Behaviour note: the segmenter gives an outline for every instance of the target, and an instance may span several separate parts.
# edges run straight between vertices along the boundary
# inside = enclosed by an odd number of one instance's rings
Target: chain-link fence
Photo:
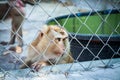
[[[55,79],[62,80],[74,80],[72,79],[79,80],[120,80],[119,73],[120,75],[120,0],[64,0],[10,0],[0,0],[0,80],[57,80]],[[31,44],[37,37],[43,29],[44,24],[51,25],[58,25],[62,30],[64,27],[69,35],[70,48],[71,54],[66,55],[74,59],[72,63],[57,64],[61,58],[62,54],[59,58],[58,56],[56,61],[50,59],[46,60],[52,65],[41,68],[37,71],[25,62],[26,56],[32,51],[28,47],[30,46],[32,50],[39,54],[36,47]],[[48,47],[43,52],[44,58],[49,58],[44,54],[47,50],[51,43],[45,45]],[[25,64],[28,68],[24,69],[20,69],[21,64]],[[54,40],[45,35],[50,41]],[[54,41],[55,45],[57,45]],[[34,59],[39,60],[40,59]]]

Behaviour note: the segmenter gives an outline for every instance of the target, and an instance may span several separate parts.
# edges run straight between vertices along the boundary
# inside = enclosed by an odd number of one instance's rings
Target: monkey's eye
[[[69,37],[66,37],[62,40],[64,41]]]
[[[56,38],[56,39],[58,42],[61,41],[61,38]]]

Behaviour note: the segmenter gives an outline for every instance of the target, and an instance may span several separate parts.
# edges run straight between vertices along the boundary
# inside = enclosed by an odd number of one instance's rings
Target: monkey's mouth
[[[57,56],[61,56],[61,53],[57,53],[56,52]]]
[[[53,52],[56,57],[62,56],[65,52],[63,51],[57,51],[59,50]]]
[[[58,56],[60,56],[64,53],[59,52],[55,52],[55,54]]]
[[[64,52],[62,53],[59,52],[55,54],[58,56],[63,56],[65,53]]]

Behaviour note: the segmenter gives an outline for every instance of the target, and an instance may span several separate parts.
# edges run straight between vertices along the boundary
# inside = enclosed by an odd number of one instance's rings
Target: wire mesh
[[[65,78],[65,80],[70,80],[74,79],[77,80],[77,78],[73,78],[72,75],[68,75],[70,74],[81,75],[85,75],[85,76],[90,73],[83,73],[86,72],[93,72],[97,74],[97,72],[100,73],[99,70],[104,69],[112,69],[116,71],[120,71],[119,67],[120,63],[120,8],[120,0],[109,0],[107,1],[101,0],[50,0],[52,1],[47,0],[1,0],[0,3],[0,43],[1,41],[0,47],[0,79],[5,80],[36,79],[40,76],[40,80],[48,80],[49,76],[47,75],[52,73],[60,76],[60,80]],[[74,58],[74,62],[73,63],[61,64],[57,64],[61,58],[61,57],[57,58],[55,63],[54,59],[50,60],[48,59],[48,62],[51,63],[51,66],[47,66],[42,68],[38,72],[25,63],[25,59],[28,53],[28,46],[29,46],[39,55],[37,56],[43,57],[46,59],[48,58],[45,54],[46,51],[49,47],[51,42],[55,43],[57,45],[53,40],[46,35],[45,35],[50,42],[47,44],[47,48],[43,52],[41,56],[39,52],[32,44],[31,46],[31,42],[37,38],[38,35],[42,30],[44,24],[51,25],[57,25],[66,29],[68,34],[69,34],[69,40],[71,49],[72,56],[68,54],[67,55]],[[23,48],[21,49],[18,48],[18,52],[23,51],[20,53],[16,53],[15,51],[11,50],[10,51],[11,46],[19,46]],[[29,68],[25,69],[19,69],[21,65],[21,64],[24,64]],[[50,75],[50,79],[53,80],[59,79],[59,77],[57,77]],[[87,78],[80,76],[81,80],[87,79]],[[94,76],[92,76],[93,80],[98,80],[96,79],[94,74]],[[119,76],[118,78],[114,78],[114,80],[120,80]],[[12,27],[17,27],[17,29],[16,30]],[[5,42],[9,42],[4,45],[3,45]],[[10,73],[9,70],[13,70]],[[106,73],[108,76],[110,75]],[[100,78],[103,80],[106,80],[104,79]],[[90,78],[88,75],[87,77]],[[14,40],[12,39],[15,38]]]

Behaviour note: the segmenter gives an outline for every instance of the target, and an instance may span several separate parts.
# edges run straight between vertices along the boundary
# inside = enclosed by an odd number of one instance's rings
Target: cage
[[[23,52],[20,54],[16,54],[16,52],[12,51],[9,50],[9,47],[18,45],[17,44],[17,39],[15,44],[9,45],[10,44],[4,45],[0,45],[0,80],[55,80],[88,80],[120,80],[120,75],[119,77],[120,71],[120,5],[120,0],[107,0],[109,1],[101,0],[48,0],[22,0],[25,4],[24,8],[26,13],[26,15],[24,15],[20,14],[20,9],[15,6],[10,6],[10,3],[6,0],[1,0],[0,5],[2,4],[6,4],[6,2],[9,6],[8,10],[5,11],[5,14],[0,21],[0,41],[7,40],[9,40],[9,35],[12,31],[15,35],[19,36],[19,32],[14,32],[11,28],[11,19],[7,22],[4,20],[10,10],[11,9],[15,8],[15,9],[20,15],[24,19],[22,23],[20,21],[19,31],[21,27],[22,29],[23,27],[23,38],[22,36],[20,37],[24,42],[23,48],[22,46]],[[75,60],[71,63],[59,64],[53,64],[49,66],[42,67],[39,71],[35,71],[34,67],[28,66],[29,67],[25,69],[21,69],[18,67],[22,64],[28,65],[24,62],[24,59],[28,53],[28,49],[27,49],[30,45],[31,41],[35,39],[39,34],[40,33],[43,26],[43,24],[54,25],[58,25],[61,27],[65,28],[69,35],[70,44],[71,48],[72,56]],[[19,0],[11,0],[14,1],[21,1]],[[32,2],[34,4],[28,3],[32,1]],[[70,56],[71,58],[71,55],[67,55]],[[46,55],[45,58],[47,58]],[[15,18],[18,19],[20,18]]]

